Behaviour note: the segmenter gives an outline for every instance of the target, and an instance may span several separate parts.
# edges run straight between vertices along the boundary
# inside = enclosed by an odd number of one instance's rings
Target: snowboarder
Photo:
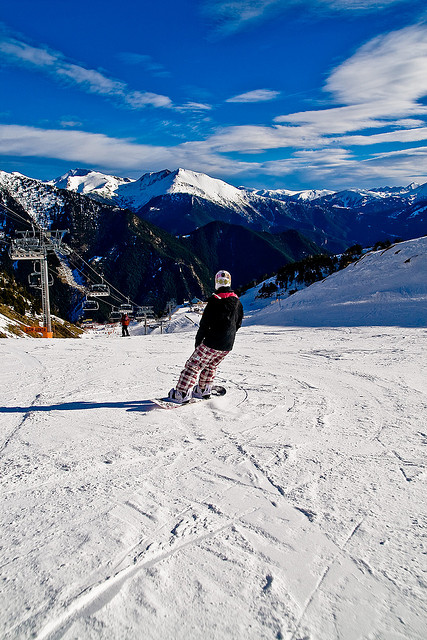
[[[215,293],[209,298],[201,319],[195,342],[195,350],[187,361],[183,370],[180,375],[176,388],[172,388],[168,396],[169,400],[181,404],[189,401],[191,397],[209,399],[217,367],[227,354],[232,350],[237,330],[241,327],[243,316],[243,308],[238,296],[231,290],[231,276],[227,271],[221,270],[215,276]],[[198,376],[198,383],[193,388]]]
[[[128,315],[129,314],[122,314],[121,318],[122,332],[122,337],[129,336],[130,336],[128,329],[128,327],[130,323],[130,319]]]

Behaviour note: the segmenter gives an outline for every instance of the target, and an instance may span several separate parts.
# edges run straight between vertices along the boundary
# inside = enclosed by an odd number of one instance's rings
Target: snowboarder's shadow
[[[124,409],[129,412],[133,411],[140,412],[148,412],[159,407],[155,403],[150,400],[141,400],[137,401],[115,402],[68,402],[49,405],[33,405],[25,407],[18,406],[12,407],[0,407],[0,413],[19,413],[28,414],[32,412],[69,411],[77,411],[82,410],[107,408],[112,409]]]

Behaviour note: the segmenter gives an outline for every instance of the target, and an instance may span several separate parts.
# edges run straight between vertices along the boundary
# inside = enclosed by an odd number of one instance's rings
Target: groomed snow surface
[[[124,337],[92,333],[82,340],[1,339],[0,453],[2,467],[0,633],[1,640],[150,639],[424,640],[427,636],[426,569],[425,453],[427,444],[426,339],[425,307],[420,297],[417,308],[418,326],[404,324],[397,304],[397,321],[389,326],[358,326],[357,314],[352,326],[288,326],[285,309],[276,303],[252,316],[237,336],[235,348],[222,364],[216,380],[228,388],[226,396],[168,411],[155,407],[149,399],[171,389],[194,345],[195,325],[178,323],[180,332]],[[280,303],[295,304],[298,296],[307,296],[311,287]],[[407,297],[414,296],[415,275]]]

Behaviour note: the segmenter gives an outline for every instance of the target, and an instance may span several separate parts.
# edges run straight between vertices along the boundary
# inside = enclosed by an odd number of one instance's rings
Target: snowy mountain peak
[[[129,180],[120,184],[109,194],[116,204],[137,210],[145,205],[152,199],[160,196],[178,194],[185,194],[199,197],[215,203],[229,206],[231,202],[240,205],[245,195],[238,189],[221,180],[209,177],[205,174],[181,168],[174,171],[166,170],[158,172],[151,172],[144,174],[137,180],[133,181]],[[89,190],[84,192],[90,195],[94,195]]]
[[[335,193],[335,191],[314,189],[298,191],[294,191],[285,189],[278,189],[270,190],[266,189],[256,190],[255,189],[251,192],[256,195],[268,198],[285,201],[289,200],[304,201],[311,201]],[[245,189],[242,186],[241,189]]]
[[[89,169],[76,168],[53,180],[46,182],[11,173],[0,172],[0,189],[7,191],[35,217],[46,221],[54,207],[59,206],[66,190],[86,196],[104,204],[130,209],[146,220],[176,235],[186,233],[216,220],[277,233],[290,228],[298,230],[321,246],[328,244],[328,249],[338,251],[355,242],[373,243],[386,236],[408,238],[426,234],[425,217],[427,193],[427,184],[418,186],[413,183],[406,187],[388,187],[368,189],[348,189],[341,191],[316,190],[292,191],[287,189],[263,190],[239,188],[203,173],[180,167],[172,171],[167,169],[157,172],[148,172],[136,179],[120,177]],[[318,222],[313,226],[313,211]]]
[[[148,186],[166,178],[173,173],[167,169],[159,172],[149,172],[144,174],[136,181],[142,185],[146,185]]]
[[[94,172],[94,170],[81,168],[77,168],[68,171],[62,176],[58,179],[64,179],[67,177],[80,176],[82,177],[90,174]]]
[[[173,191],[177,191],[189,193],[192,195],[198,195],[212,201],[240,201],[242,195],[239,189],[221,180],[209,176],[205,174],[179,168],[175,173]]]
[[[81,169],[77,168],[69,171],[57,178],[45,183],[60,189],[65,189],[87,195],[103,197],[109,198],[119,186],[133,181],[129,178],[125,178],[104,174],[100,172],[88,169]]]

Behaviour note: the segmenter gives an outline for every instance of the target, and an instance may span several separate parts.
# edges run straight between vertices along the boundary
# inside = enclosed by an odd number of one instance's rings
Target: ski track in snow
[[[170,412],[154,408],[148,398],[168,392],[193,348],[192,333],[132,337],[123,344],[120,337],[46,341],[2,341],[0,433],[2,511],[0,633],[2,639],[179,638],[325,640],[421,640],[427,637],[427,608],[425,604],[425,449],[427,442],[424,329],[375,328],[311,329],[249,327],[240,330],[233,353],[224,360],[216,380],[227,387],[227,395]]]

